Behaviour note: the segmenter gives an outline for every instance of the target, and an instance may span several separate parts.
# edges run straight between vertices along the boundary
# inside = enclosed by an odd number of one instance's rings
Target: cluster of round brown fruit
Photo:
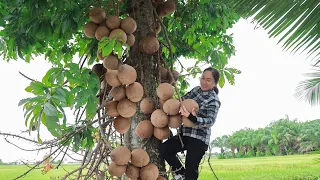
[[[111,176],[116,176],[120,177],[125,173],[127,177],[131,179],[150,180],[165,180],[165,178],[161,176],[159,176],[159,172],[158,168],[155,164],[151,163],[150,162],[150,158],[146,151],[143,151],[145,150],[139,148],[135,149],[131,152],[130,151],[127,147],[123,146],[119,146],[111,151],[110,157],[112,161],[108,167],[108,171]]]
[[[127,17],[121,20],[118,16],[114,15],[108,16],[106,19],[106,12],[101,8],[92,8],[89,13],[89,15],[90,21],[85,24],[83,29],[86,36],[90,38],[95,38],[100,41],[103,37],[108,37],[110,40],[114,38],[118,40],[123,44],[127,43],[126,44],[130,46],[134,44],[135,40],[135,36],[132,34],[136,31],[137,27],[136,21],[132,18],[131,17]],[[97,55],[100,60],[104,60],[105,57],[102,57],[102,53],[97,51]]]
[[[180,116],[179,111],[181,106],[185,106],[188,111],[191,111],[194,107],[196,112],[199,110],[199,106],[195,101],[191,99],[187,99],[181,102],[178,100],[173,98],[174,90],[171,84],[167,83],[161,83],[158,87],[156,91],[159,98],[159,103],[160,105],[158,109],[154,110],[155,104],[151,99],[145,98],[141,101],[140,106],[141,111],[145,114],[151,114],[150,120],[144,120],[140,122],[137,126],[135,130],[137,136],[144,139],[149,138],[153,135],[159,140],[163,140],[168,138],[170,134],[170,128],[176,128],[180,127],[182,123],[189,127],[194,127],[194,123],[192,123],[188,118]]]
[[[129,118],[133,116],[136,112],[137,107],[137,103],[141,100],[144,94],[144,90],[141,84],[137,82],[135,82],[137,77],[137,73],[135,69],[131,66],[126,64],[122,64],[117,70],[108,70],[105,74],[105,79],[106,83],[113,87],[111,93],[113,100],[106,103],[105,108],[105,112],[111,117],[115,117],[113,125],[116,131],[122,134],[126,132],[130,127],[130,120]]]

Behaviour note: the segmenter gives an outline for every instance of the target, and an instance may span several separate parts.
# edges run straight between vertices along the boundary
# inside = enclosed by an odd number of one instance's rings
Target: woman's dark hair
[[[214,80],[216,84],[218,84],[220,77],[220,72],[216,69],[212,67],[208,67],[210,68],[206,68],[203,72],[209,71],[213,73],[212,74]],[[214,92],[215,90],[216,94],[219,94],[219,90],[218,90],[217,86],[214,86]]]

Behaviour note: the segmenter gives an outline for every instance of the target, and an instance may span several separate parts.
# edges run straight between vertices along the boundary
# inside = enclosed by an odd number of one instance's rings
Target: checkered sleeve
[[[199,88],[200,87],[194,87],[194,88],[185,94],[182,98],[183,100],[188,99],[194,97],[196,92]]]
[[[210,100],[206,108],[207,112],[207,117],[201,117],[197,116],[197,120],[196,125],[198,127],[210,127],[215,123],[218,112],[220,105],[219,101],[216,99],[214,98]]]

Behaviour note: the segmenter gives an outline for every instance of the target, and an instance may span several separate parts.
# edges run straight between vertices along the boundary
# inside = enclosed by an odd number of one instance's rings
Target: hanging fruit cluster
[[[107,84],[112,87],[111,92],[112,100],[105,103],[104,109],[107,115],[114,118],[113,127],[118,133],[123,134],[129,130],[131,122],[129,118],[135,115],[137,108],[137,103],[140,103],[140,111],[149,117],[139,123],[135,130],[136,135],[143,139],[149,138],[153,136],[159,140],[163,140],[168,138],[170,134],[170,128],[179,128],[183,122],[188,126],[193,126],[194,124],[186,118],[181,117],[179,110],[182,104],[190,111],[194,108],[198,111],[198,105],[195,101],[188,99],[181,102],[173,98],[174,92],[174,82],[176,82],[179,76],[178,72],[174,70],[168,70],[160,65],[159,69],[161,73],[161,81],[156,90],[159,102],[158,106],[151,98],[144,97],[144,87],[137,81],[137,73],[135,68],[120,61],[119,54],[113,51],[104,58],[102,51],[97,51],[97,55],[100,60],[104,60],[102,64],[95,64],[92,69],[101,79],[101,90]],[[85,24],[84,29],[85,35],[90,38],[95,38],[100,42],[106,39],[110,41],[114,39],[124,45],[132,46],[135,42],[135,38],[133,34],[137,30],[137,25],[134,19],[128,17],[121,19],[117,16],[112,16],[106,17],[105,11],[100,8],[91,8],[89,15],[91,21]],[[159,175],[159,170],[155,164],[151,163],[148,153],[142,149],[135,149],[131,152],[126,146],[119,146],[112,150],[110,156],[112,161],[108,168],[109,174],[113,176],[121,176],[125,173],[127,177],[134,179],[150,180],[165,179]],[[158,52],[160,47],[156,34],[160,32],[161,28],[159,21],[158,25],[155,29],[156,33],[147,35],[141,38],[138,44],[140,52],[147,54],[152,55]],[[173,0],[154,0],[159,17],[164,17],[175,11],[176,6]]]
[[[119,146],[111,151],[110,157],[112,161],[108,167],[108,171],[111,176],[116,176],[120,177],[125,173],[128,178],[132,179],[153,180],[164,178],[161,176],[159,176],[159,172],[158,168],[155,164],[151,163],[150,162],[150,158],[146,151],[140,148],[134,149],[131,153],[130,151],[127,147],[123,146]]]
[[[155,109],[155,103],[149,98],[144,98],[140,104],[140,108],[143,113],[147,115],[151,114],[150,121],[149,119],[141,121],[136,127],[135,132],[137,136],[144,139],[153,136],[160,140],[164,140],[168,138],[170,134],[170,128],[176,128],[180,127],[182,123],[189,127],[194,127],[194,125],[188,118],[182,117],[179,112],[181,106],[185,106],[190,113],[193,108],[195,108],[196,113],[199,109],[198,105],[193,99],[187,99],[181,102],[178,100],[173,98],[174,93],[174,89],[172,85],[168,83],[161,83],[158,87],[156,91],[157,95],[159,99],[159,108]]]

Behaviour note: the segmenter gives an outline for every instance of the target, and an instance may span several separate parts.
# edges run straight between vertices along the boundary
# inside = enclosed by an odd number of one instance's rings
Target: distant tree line
[[[215,147],[220,149],[220,153],[218,154],[218,158],[240,158],[247,157],[272,156],[298,154],[309,153],[316,150],[319,151],[320,147],[320,119],[303,122],[298,122],[296,119],[291,121],[287,115],[285,118],[272,122],[264,128],[255,129],[247,128],[242,129],[235,132],[231,135],[225,135],[215,138],[210,144],[211,148]]]

